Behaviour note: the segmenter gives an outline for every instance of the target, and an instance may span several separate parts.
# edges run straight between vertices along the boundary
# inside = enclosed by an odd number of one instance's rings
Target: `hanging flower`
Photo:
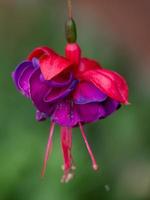
[[[64,174],[62,178],[62,182],[68,182],[73,177],[75,166],[73,165],[73,161],[71,153],[72,143],[72,129],[75,127],[79,127],[92,161],[93,170],[98,170],[98,166],[86,138],[83,127],[84,124],[95,122],[104,118],[105,118],[120,108],[121,104],[128,104],[128,87],[124,78],[117,73],[107,69],[102,68],[100,64],[93,60],[81,57],[81,50],[79,46],[76,42],[76,33],[74,20],[70,19],[67,24],[67,43],[65,51],[65,57],[60,56],[51,49],[47,47],[39,47],[33,50],[26,60],[19,64],[13,73],[12,76],[17,89],[26,97],[32,101],[36,109],[36,121],[42,121],[47,119],[51,120],[50,133],[46,150],[42,174],[44,175],[48,158],[52,145],[52,140],[55,124],[60,125],[62,151],[64,158],[64,167],[63,165]]]

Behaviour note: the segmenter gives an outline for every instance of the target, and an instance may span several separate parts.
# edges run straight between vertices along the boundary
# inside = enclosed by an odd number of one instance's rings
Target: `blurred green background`
[[[19,62],[26,58],[29,52],[34,48],[41,45],[47,45],[61,54],[64,54],[65,39],[64,34],[64,23],[66,19],[66,1],[46,0],[11,0],[0,0],[0,63],[1,67],[0,80],[0,87],[1,91],[0,102],[0,200],[86,200],[91,199],[96,200],[100,199],[111,200],[150,200],[150,194],[150,116],[149,67],[149,51],[146,47],[150,41],[146,40],[146,36],[143,32],[147,30],[148,26],[144,25],[145,29],[139,29],[140,32],[136,31],[136,27],[131,25],[138,22],[133,20],[137,13],[139,17],[138,26],[139,28],[147,12],[141,8],[145,1],[141,1],[141,5],[133,1],[128,1],[130,10],[125,6],[125,0],[120,4],[116,1],[110,6],[111,1],[73,1],[74,7],[74,14],[78,27],[78,40],[83,51],[83,55],[97,60],[101,62],[103,66],[119,72],[126,77],[130,90],[130,106],[124,107],[107,119],[86,126],[86,131],[89,142],[100,166],[100,170],[96,173],[91,169],[91,162],[80,133],[78,129],[74,129],[73,140],[73,155],[77,166],[75,178],[68,184],[61,184],[60,180],[62,173],[61,166],[63,161],[61,153],[59,136],[59,127],[55,129],[53,151],[48,163],[46,175],[43,180],[40,176],[44,154],[48,136],[50,122],[37,123],[35,120],[35,110],[30,101],[17,92],[12,82],[11,73]],[[134,10],[131,6],[130,2],[134,3]],[[137,9],[142,9],[140,13]]]

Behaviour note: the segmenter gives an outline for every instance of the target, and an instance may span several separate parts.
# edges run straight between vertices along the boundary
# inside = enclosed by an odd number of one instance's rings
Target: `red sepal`
[[[117,73],[110,70],[104,69],[93,69],[95,70],[90,70],[83,72],[85,73],[80,73],[80,79],[86,80],[91,82],[98,88],[103,92],[113,99],[117,100],[119,102],[124,104],[128,104],[128,86],[125,80],[122,76]]]
[[[64,57],[60,56],[57,54],[51,49],[47,47],[39,47],[35,49],[28,57],[29,60],[33,60],[31,59],[35,57],[38,58],[39,58],[40,64],[41,73],[42,73],[46,81],[51,79],[69,67],[72,63]]]
[[[45,46],[41,46],[43,47],[39,47],[35,48],[30,54],[29,53],[28,60],[32,60],[32,58],[37,57],[35,58],[39,58],[43,56],[44,55],[50,55],[55,52],[51,49]]]
[[[49,80],[51,79],[66,69],[71,66],[72,63],[68,60],[61,56],[56,55],[58,54],[51,53],[51,55],[47,56],[43,56],[40,60],[40,65],[41,71],[45,79],[45,80]]]
[[[79,65],[75,70],[74,72],[76,77],[79,78],[80,76],[80,75],[89,70],[94,70],[102,68],[100,64],[94,60],[86,58],[82,58]]]

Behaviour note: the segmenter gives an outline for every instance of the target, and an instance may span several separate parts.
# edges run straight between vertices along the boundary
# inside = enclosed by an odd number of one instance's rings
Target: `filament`
[[[84,130],[80,122],[79,121],[79,125],[81,133],[85,143],[90,156],[91,157],[93,169],[96,170],[98,169],[98,166],[93,154],[89,144],[87,140],[86,136],[84,132]]]
[[[46,169],[47,163],[49,156],[50,153],[52,149],[52,139],[54,131],[55,124],[53,121],[50,128],[50,131],[48,141],[46,148],[44,161],[41,176],[42,174],[42,178],[44,176]]]
[[[61,139],[62,151],[64,159],[64,167],[63,165],[64,174],[61,180],[61,182],[65,182],[66,183],[68,182],[73,178],[74,174],[73,172],[74,168],[72,161],[71,149],[72,147],[72,128],[66,127],[61,127]]]

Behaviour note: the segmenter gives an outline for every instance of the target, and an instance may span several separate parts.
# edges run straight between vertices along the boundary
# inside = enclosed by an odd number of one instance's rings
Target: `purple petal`
[[[34,68],[32,67],[27,67],[21,75],[18,81],[18,84],[21,90],[21,92],[24,96],[29,97],[30,97],[30,86],[29,81],[30,77],[32,74],[34,70]]]
[[[24,71],[25,70],[27,69],[25,68],[32,67],[32,62],[30,61],[25,61],[23,62],[17,66],[15,70],[12,74],[12,77],[15,83],[18,90],[21,90],[20,86],[18,82],[20,77]]]
[[[102,104],[104,108],[106,113],[105,117],[106,117],[114,112],[119,109],[121,105],[120,104],[120,103],[115,100],[114,100],[110,98],[106,98],[108,99],[104,102]]]
[[[33,57],[32,62],[34,68],[39,68],[40,66],[39,60],[36,58],[34,58]]]
[[[73,98],[76,105],[77,104],[85,104],[95,102],[101,102],[103,101],[108,97],[97,88],[92,84],[88,82],[83,81],[85,82],[80,82],[77,86],[76,90],[75,90]]]
[[[30,98],[30,94],[29,79],[31,75],[34,70],[32,63],[33,62],[27,61],[25,61],[19,65],[13,73],[12,76],[18,90],[25,96],[29,98]]]
[[[53,104],[47,103],[43,101],[44,98],[48,91],[49,91],[50,87],[46,84],[40,80],[40,73],[41,75],[40,69],[35,69],[35,70],[32,74],[30,78],[30,90],[31,98],[34,104],[40,112],[43,112],[49,115],[51,115],[51,114],[53,111],[55,107]]]
[[[90,103],[82,105],[77,105],[77,112],[80,117],[80,122],[85,123],[89,123],[94,122],[101,118],[104,118],[106,114],[104,107],[99,103]]]
[[[48,116],[46,116],[48,115],[37,110],[36,113],[36,120],[38,121],[42,121],[46,120]]]
[[[81,105],[77,105],[77,110],[80,117],[81,122],[84,123],[88,123],[92,122],[105,118],[110,115],[118,109],[120,105],[117,101],[113,100],[114,99],[107,98],[104,102],[98,103],[92,103]]]
[[[45,103],[46,102],[52,103],[64,98],[70,94],[75,88],[77,84],[77,82],[79,81],[75,80],[67,87],[59,88],[51,88],[48,92],[44,99]]]
[[[72,127],[77,125],[79,121],[80,120],[78,115],[76,111],[76,107],[74,106],[70,100],[65,100],[57,104],[57,106],[55,110],[55,111],[51,117],[51,118],[53,121],[61,126],[65,126]]]
[[[68,86],[73,80],[73,74],[70,72],[64,76],[63,77],[63,73],[62,76],[60,75],[49,81],[46,81],[49,86],[54,87],[60,87],[58,88]]]
[[[80,122],[84,124],[85,123],[91,123],[104,118],[111,114],[117,110],[119,106],[119,103],[113,100],[109,99],[106,99],[108,100],[104,103],[97,103],[79,104],[75,104],[70,100],[66,100],[59,103],[58,103],[54,112],[51,117],[51,118],[53,121],[61,126],[65,126],[72,127],[77,126],[79,123]]]

